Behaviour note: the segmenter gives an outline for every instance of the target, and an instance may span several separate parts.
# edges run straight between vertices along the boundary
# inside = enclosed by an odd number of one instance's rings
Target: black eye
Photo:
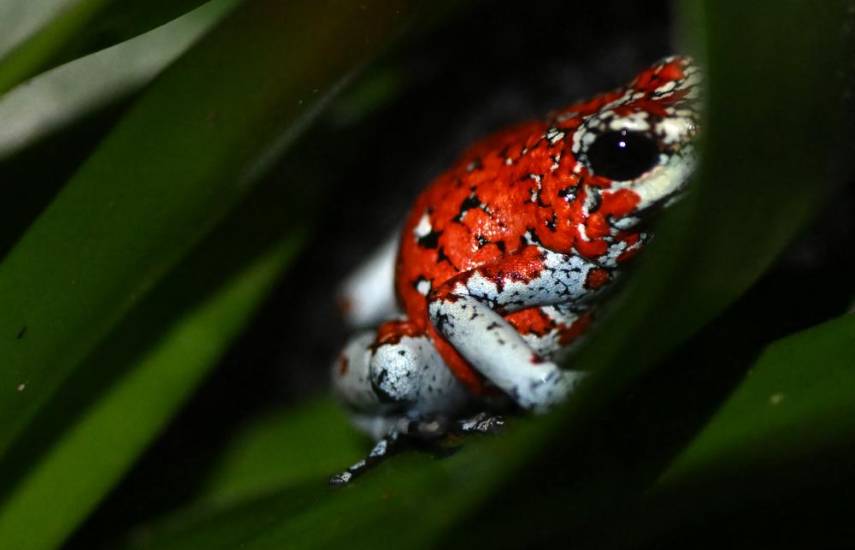
[[[596,175],[619,181],[631,180],[640,176],[652,168],[657,162],[660,154],[656,141],[648,134],[624,129],[617,131],[610,131],[599,135],[587,150],[587,157],[589,166]]]

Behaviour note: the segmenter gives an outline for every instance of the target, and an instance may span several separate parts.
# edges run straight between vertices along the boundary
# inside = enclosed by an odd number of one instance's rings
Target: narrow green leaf
[[[518,425],[500,438],[472,438],[451,457],[437,458],[425,453],[409,452],[391,459],[370,475],[343,489],[330,488],[326,483],[329,473],[362,456],[353,445],[353,434],[323,421],[341,418],[341,414],[329,400],[309,406],[315,417],[283,415],[276,420],[266,419],[253,426],[245,437],[239,438],[206,487],[207,497],[193,508],[135,531],[127,546],[134,548],[180,549],[199,548],[235,548],[256,549],[289,547],[308,548],[363,547],[428,547],[462,515],[470,512],[519,463],[517,449],[525,442],[528,425]],[[336,443],[327,455],[325,442],[315,450],[312,443],[318,441]],[[278,472],[252,472],[272,463]]]
[[[296,408],[273,411],[254,421],[232,439],[227,449],[218,458],[195,497],[197,503],[209,506],[223,507],[268,494],[274,489],[294,486],[307,481],[315,482],[359,459],[365,451],[365,441],[352,428],[343,409],[326,396]]]
[[[292,242],[276,248],[246,267],[212,297],[178,318],[172,326],[164,328],[162,338],[127,367],[129,373],[110,387],[54,444],[49,453],[34,464],[0,505],[0,540],[10,548],[56,548],[119,479],[149,442],[164,426],[235,336],[275,282],[286,260],[293,254]]]
[[[91,52],[131,38],[168,21],[204,3],[204,0],[136,0],[120,2],[113,0],[75,0],[62,6],[56,14],[0,59],[0,95],[38,73]]]
[[[852,36],[843,26],[848,2],[835,0],[821,4],[799,1],[777,7],[773,13],[757,2],[748,6],[727,2],[684,2],[685,21],[702,27],[691,30],[703,61],[707,82],[705,119],[701,130],[702,162],[691,196],[662,223],[655,242],[614,309],[616,313],[596,336],[578,360],[589,368],[617,362],[627,366],[625,373],[636,372],[658,360],[729,305],[766,270],[795,235],[814,216],[840,180],[838,167],[847,141],[840,139],[849,122],[844,104],[850,80],[844,70],[852,64]]]
[[[237,4],[239,0],[213,0],[192,11],[142,35],[40,74],[29,81],[26,86],[19,86],[0,98],[0,159],[4,159],[23,148],[105,105],[123,98],[140,89],[191,46],[195,41],[219,21]]]
[[[789,532],[816,541],[832,532],[850,532],[835,523],[840,521],[831,510],[847,503],[846,493],[839,483],[850,483],[855,471],[853,464],[855,432],[855,315],[849,314],[776,342],[768,347],[712,419],[670,465],[649,492],[608,521],[619,521],[623,527],[598,542],[616,548],[660,545],[663,541],[725,522],[737,534],[745,523],[777,534]],[[770,510],[799,519],[798,525],[762,525]]]
[[[748,373],[744,381],[717,413],[708,425],[677,458],[658,482],[662,486],[677,485],[700,476],[727,476],[753,467],[810,456],[855,438],[855,315],[850,314],[782,340],[769,347]]]
[[[131,307],[245,194],[248,184],[299,131],[356,68],[377,52],[405,24],[408,1],[382,0],[344,6],[332,1],[283,3],[275,0],[257,0],[244,5],[168,70],[138,102],[0,264],[0,364],[0,452],[4,450],[56,388]]]

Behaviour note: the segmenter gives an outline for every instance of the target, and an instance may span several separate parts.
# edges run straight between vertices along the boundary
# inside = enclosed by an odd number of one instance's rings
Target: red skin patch
[[[476,267],[482,275],[499,284],[502,280],[529,281],[542,271],[539,249],[525,241],[529,232],[541,246],[556,252],[596,259],[607,253],[615,238],[610,221],[633,213],[641,199],[630,189],[611,190],[612,180],[594,175],[573,155],[572,135],[587,116],[598,112],[602,107],[624,96],[623,88],[569,106],[545,121],[525,122],[493,134],[472,146],[450,169],[436,178],[417,198],[404,224],[396,268],[396,293],[409,321],[381,325],[375,345],[395,341],[404,335],[428,334],[452,372],[477,395],[485,389],[480,375],[432,327],[428,317],[427,297],[417,290],[419,280],[431,282],[432,297],[450,297],[455,281],[465,281]],[[635,90],[648,93],[684,76],[679,59],[641,72],[630,86]],[[666,108],[683,98],[685,94],[675,93],[668,97],[643,96],[618,107],[623,114],[641,111],[664,115]],[[520,333],[545,333],[550,326],[536,307],[504,316]],[[623,232],[616,238],[628,244],[618,261],[627,261],[640,248],[640,234]],[[570,342],[587,327],[591,319],[586,314],[570,327],[562,327],[562,341]],[[587,288],[599,289],[612,278],[606,269],[593,269],[587,277]],[[590,211],[587,187],[599,189],[598,205]],[[425,216],[431,233],[424,235]],[[576,113],[571,117],[559,113]]]

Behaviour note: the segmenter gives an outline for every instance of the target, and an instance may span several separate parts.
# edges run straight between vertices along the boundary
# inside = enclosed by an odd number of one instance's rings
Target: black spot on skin
[[[501,325],[500,324],[496,322],[492,322],[485,328],[488,330],[493,330],[501,327]]]
[[[551,219],[546,220],[545,224],[548,229],[553,232],[556,230],[557,224],[557,218],[555,213],[553,211],[553,213],[550,218]]]
[[[439,239],[441,235],[441,232],[434,231],[432,230],[427,234],[421,237],[417,241],[418,245],[424,248],[431,249],[437,248]]]
[[[602,202],[601,194],[592,188],[591,193],[591,198],[592,204],[589,210],[589,213],[594,213],[598,211],[601,206]]]
[[[502,253],[506,253],[506,246],[504,241],[500,240],[495,243],[498,248]]]
[[[570,186],[560,189],[557,193],[558,197],[567,200],[571,200],[575,199],[576,186]]]
[[[448,315],[443,313],[439,313],[441,314],[437,314],[434,323],[436,327],[439,332],[444,334],[445,327],[449,324],[450,319]]]
[[[402,357],[406,355],[406,352],[403,350],[399,350],[398,352],[399,356],[403,356]]]
[[[459,207],[458,214],[455,216],[454,221],[461,222],[466,211],[470,209],[477,208],[481,207],[481,201],[474,192],[471,194],[461,202]]]
[[[377,396],[379,401],[382,403],[394,403],[398,400],[396,398],[381,387],[388,374],[385,369],[379,372],[377,381],[371,380],[371,385],[372,389]]]
[[[527,233],[529,238],[533,243],[537,244],[541,244],[541,242],[537,235],[536,231],[532,228],[528,228]],[[524,235],[521,239],[522,247],[524,247],[528,244]]]

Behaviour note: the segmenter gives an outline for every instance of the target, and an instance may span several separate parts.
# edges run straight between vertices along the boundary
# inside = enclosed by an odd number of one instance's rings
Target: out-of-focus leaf
[[[188,48],[235,6],[238,0],[211,0],[195,10],[143,35],[49,71],[35,78],[25,86],[14,89],[0,99],[0,158],[5,158],[23,147],[103,105],[124,96],[140,88]]]
[[[804,520],[804,525],[821,525],[825,535],[852,531],[846,510],[840,518],[833,511],[849,502],[837,483],[855,475],[852,459],[855,454],[855,315],[850,314],[781,340],[768,347],[713,418],[672,463],[649,492],[624,511],[619,519],[623,528],[599,540],[614,548],[656,545],[658,541],[678,536],[691,529],[709,529],[709,525],[726,523],[732,531],[738,532],[737,517],[755,524],[767,521],[768,510],[791,508],[791,515]],[[800,525],[778,525],[771,526],[771,532],[805,537]],[[827,490],[825,497],[817,500],[810,491]],[[834,525],[842,519],[848,526]],[[829,498],[837,492],[839,499]]]
[[[385,547],[428,547],[461,515],[466,513],[493,489],[493,485],[519,464],[518,445],[525,443],[524,430],[514,429],[499,438],[472,439],[451,457],[437,458],[428,454],[411,452],[396,457],[350,487],[335,489],[326,485],[327,476],[361,455],[353,446],[353,434],[335,428],[332,432],[324,420],[340,417],[331,402],[325,401],[311,405],[313,417],[283,415],[277,422],[266,421],[254,427],[250,438],[238,440],[247,448],[236,445],[207,487],[211,500],[156,524],[139,529],[128,544],[132,548],[179,549],[186,548],[243,548],[250,549],[296,547],[302,548],[363,547],[374,545]],[[333,444],[331,454],[318,458],[324,469],[308,462],[322,450],[312,450],[313,443],[320,437]],[[275,462],[274,467],[293,474],[252,474],[254,468]],[[271,483],[265,491],[259,491],[262,480]],[[335,463],[333,470],[325,468]]]
[[[10,548],[53,548],[58,546],[119,479],[149,442],[162,428],[222,353],[272,286],[293,249],[293,242],[278,247],[247,266],[213,296],[179,317],[172,326],[162,327],[163,334],[157,342],[139,355],[128,359],[129,365],[114,360],[116,353],[101,353],[95,357],[108,361],[113,369],[127,370],[127,374],[117,381],[62,434],[49,451],[27,470],[0,504],[0,540]],[[179,273],[171,284],[186,287],[192,285],[199,275],[191,269]],[[127,338],[122,338],[115,345],[127,346]],[[155,294],[169,299],[169,290]],[[128,349],[124,347],[117,352],[120,358]]]
[[[36,14],[33,19],[44,21],[0,59],[0,95],[34,75],[68,61],[128,39],[151,29],[199,6],[205,0],[137,0],[118,2],[111,0],[74,0],[57,5]],[[53,14],[50,18],[44,18],[45,13]]]
[[[706,42],[700,50],[707,81],[705,121],[701,130],[702,162],[691,196],[661,226],[658,241],[645,256],[609,320],[578,360],[588,367],[619,362],[629,374],[657,360],[731,303],[767,269],[797,232],[815,215],[841,177],[836,170],[848,141],[840,137],[849,124],[844,103],[850,81],[844,71],[852,65],[852,36],[842,25],[846,18],[846,1],[832,1],[819,6],[806,2],[792,2],[771,12],[759,3],[746,6],[709,1],[685,3],[686,20],[701,26],[691,34]]]
[[[228,448],[219,457],[194,499],[206,505],[223,506],[270,493],[271,489],[294,486],[307,481],[315,482],[359,459],[364,452],[365,442],[351,427],[343,410],[329,398],[321,398],[295,409],[277,410],[254,421],[230,441]]]
[[[777,342],[767,349],[748,373],[744,381],[717,413],[710,423],[675,460],[659,481],[661,487],[677,486],[700,476],[728,477],[749,468],[769,467],[780,461],[802,458],[855,439],[855,315],[850,314]]]
[[[4,56],[7,52],[49,21],[75,0],[6,0],[0,4],[0,56]]]
[[[403,28],[409,14],[408,1],[381,0],[343,6],[335,2],[296,2],[284,4],[274,0],[258,0],[241,7],[167,71],[138,102],[0,264],[0,297],[4,304],[0,320],[0,450],[4,451],[65,377],[80,363],[131,307],[244,195],[249,183],[299,131],[346,78]]]

